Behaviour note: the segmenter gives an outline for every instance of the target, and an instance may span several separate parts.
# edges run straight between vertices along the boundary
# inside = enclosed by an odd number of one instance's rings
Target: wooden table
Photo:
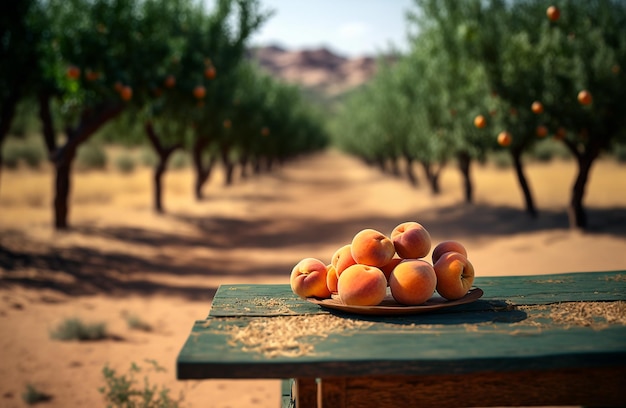
[[[549,275],[505,277],[478,277],[474,284],[484,291],[484,297],[472,303],[430,313],[407,316],[362,316],[329,311],[295,296],[288,285],[223,285],[217,290],[208,318],[196,322],[177,359],[177,379],[256,378],[285,379],[283,407],[389,407],[547,405],[626,406],[626,271]]]

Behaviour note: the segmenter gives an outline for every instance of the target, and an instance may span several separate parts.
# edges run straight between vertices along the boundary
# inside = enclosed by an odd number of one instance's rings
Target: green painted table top
[[[177,359],[178,379],[221,378],[289,378],[341,376],[438,374],[535,369],[619,366],[626,366],[626,271],[611,271],[534,276],[477,277],[474,285],[484,290],[484,297],[472,303],[430,313],[405,316],[362,316],[326,310],[294,295],[288,285],[223,285],[217,291],[207,318],[196,322]]]

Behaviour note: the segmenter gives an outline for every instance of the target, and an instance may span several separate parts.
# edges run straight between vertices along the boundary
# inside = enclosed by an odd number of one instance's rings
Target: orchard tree
[[[519,179],[525,195],[528,209],[533,201],[522,171],[521,156],[540,137],[544,137],[548,131],[565,144],[576,160],[578,171],[573,185],[568,208],[570,227],[585,228],[588,223],[583,201],[591,168],[596,159],[611,147],[613,142],[625,139],[626,115],[623,99],[626,89],[626,79],[621,69],[626,62],[626,4],[620,1],[602,0],[591,2],[562,1],[554,3],[538,0],[512,3],[492,0],[484,8],[469,17],[480,23],[478,55],[488,74],[488,81],[501,100],[501,106],[509,110],[510,114],[501,118],[501,125],[512,137],[510,147]],[[555,6],[560,12],[558,18],[550,17],[547,12],[549,6]]]
[[[50,22],[46,35],[40,46],[38,97],[44,137],[56,172],[56,183],[54,203],[55,227],[60,230],[68,227],[68,202],[70,191],[71,169],[77,149],[107,122],[116,117],[131,104],[141,104],[150,98],[159,66],[169,59],[170,49],[165,31],[159,31],[169,17],[153,4],[170,2],[162,0],[129,1],[83,0],[60,1],[51,0],[46,3],[45,11]],[[53,123],[53,117],[61,118],[59,126]],[[64,134],[63,140],[56,137],[59,130]]]
[[[2,145],[10,129],[18,103],[22,98],[33,93],[37,79],[35,67],[39,58],[40,47],[47,23],[41,4],[36,0],[24,0],[20,1],[6,1],[0,4],[0,62],[0,115],[0,173],[2,168]]]
[[[416,0],[421,12],[409,14],[409,21],[417,24],[420,32],[413,40],[413,53],[422,59],[423,63],[417,66],[425,66],[426,77],[422,79],[430,97],[438,108],[430,109],[429,115],[435,115],[437,132],[446,138],[446,154],[456,159],[462,176],[466,202],[473,202],[473,184],[471,178],[471,164],[473,160],[484,160],[486,153],[494,144],[480,131],[474,125],[474,118],[486,112],[487,107],[485,103],[488,92],[485,73],[471,51],[479,26],[466,18],[468,11],[478,7],[478,1],[429,0]]]
[[[182,62],[186,66],[196,67],[192,76],[205,82],[206,95],[198,100],[200,106],[194,119],[194,132],[192,148],[196,178],[194,189],[197,200],[202,197],[202,188],[209,176],[214,163],[213,154],[218,153],[228,173],[232,177],[233,164],[230,158],[231,142],[231,129],[233,122],[229,112],[234,100],[233,96],[240,80],[239,66],[244,62],[250,37],[272,14],[262,10],[259,1],[241,1],[219,0],[212,14],[205,20],[200,35],[193,36],[190,40],[188,50]]]

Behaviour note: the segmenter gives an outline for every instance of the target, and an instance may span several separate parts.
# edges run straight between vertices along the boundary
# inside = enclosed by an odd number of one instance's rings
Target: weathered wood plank
[[[574,273],[528,276],[476,277],[475,284],[485,292],[484,299],[501,299],[515,305],[543,304],[570,301],[593,301],[626,300],[626,271],[617,271],[582,273]]]
[[[213,300],[209,314],[210,317],[249,316],[263,316],[296,315],[310,313],[324,313],[319,307],[304,300],[293,294],[289,285],[273,284],[275,285],[223,285],[219,287]]]
[[[340,377],[332,377],[334,378],[322,379],[321,378],[318,384],[318,408],[348,408],[352,406],[347,404],[346,384],[347,382],[346,378]]]
[[[597,301],[626,300],[626,271],[612,271],[610,272],[576,273],[530,276],[476,277],[475,285],[485,292],[483,298],[475,303],[441,311],[441,313],[449,313],[461,310],[493,310],[512,305],[545,304],[568,301]],[[215,296],[208,316],[213,317],[246,316],[277,316],[281,315],[320,314],[329,312],[294,295],[288,285],[274,284],[276,285],[221,285]]]
[[[584,367],[626,365],[626,325],[611,325],[600,330],[590,327],[572,327],[565,325],[510,323],[507,312],[467,312],[467,316],[488,314],[504,316],[487,319],[478,318],[479,323],[447,324],[443,315],[437,324],[434,316],[429,316],[429,324],[372,322],[370,327],[331,333],[324,337],[310,336],[298,340],[299,345],[306,344],[311,347],[305,354],[293,357],[277,355],[268,356],[233,339],[233,333],[259,318],[212,319],[197,322],[190,337],[180,353],[178,360],[178,378],[259,378],[320,377],[331,372],[337,375],[390,374],[458,373],[489,370],[498,371],[525,369]],[[275,344],[272,351],[279,351],[280,344]],[[287,331],[301,329],[286,327]],[[329,315],[329,319],[339,319]],[[538,312],[530,311],[531,316]]]
[[[450,375],[354,377],[345,379],[345,406],[364,408],[419,407],[431,408],[469,406],[531,406],[535,405],[558,406],[582,405],[592,407],[626,407],[626,366],[617,368],[548,370],[509,372],[480,372],[465,376]],[[335,383],[338,379],[331,377],[320,380],[322,385]],[[325,408],[333,405],[321,405]]]
[[[317,383],[316,378],[296,378],[293,384],[293,394],[295,402],[295,406],[298,408],[317,408]]]
[[[196,323],[177,360],[178,378],[275,378],[322,377],[332,373],[337,376],[388,375],[413,375],[480,372],[480,371],[551,370],[588,367],[626,367],[626,325],[590,321],[581,325],[570,321],[559,321],[542,307],[549,304],[549,310],[564,305],[575,305],[569,301],[606,301],[600,305],[611,305],[610,301],[626,300],[626,271],[606,272],[514,277],[478,278],[476,284],[485,291],[485,296],[477,302],[430,314],[395,317],[369,317],[330,313],[293,295],[288,285],[231,285],[220,287],[214,300],[210,318]],[[270,322],[286,333],[297,333],[310,324],[306,319],[321,319],[321,327],[338,320],[359,322],[354,327],[334,332],[312,332],[304,337],[292,339],[292,346],[305,347],[290,356],[281,353],[281,338],[271,332],[269,338],[274,355],[268,356],[264,350],[245,344],[234,335],[254,324]]]

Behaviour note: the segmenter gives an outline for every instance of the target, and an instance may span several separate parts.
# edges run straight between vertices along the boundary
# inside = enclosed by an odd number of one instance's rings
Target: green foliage
[[[67,341],[71,340],[88,341],[107,339],[109,336],[106,329],[106,324],[101,322],[95,323],[86,323],[78,318],[69,318],[58,324],[58,326],[49,333],[52,339]]]
[[[154,151],[154,150],[147,146],[143,146],[141,149],[140,154],[140,161],[142,165],[152,167],[156,165],[158,161],[158,157]]]
[[[40,127],[37,109],[36,100],[29,98],[25,98],[20,101],[16,107],[15,115],[11,124],[9,134],[21,137],[38,132]]]
[[[168,164],[171,169],[183,169],[189,166],[190,162],[189,154],[187,152],[180,150],[176,150],[172,155],[169,160]]]
[[[532,158],[538,161],[545,162],[549,161],[555,158],[564,159],[571,159],[571,154],[567,148],[561,143],[552,139],[548,139],[541,142],[534,144],[530,150],[529,153]]]
[[[27,384],[25,390],[22,394],[22,400],[28,405],[34,405],[38,403],[49,401],[51,398],[51,396],[43,392],[38,389],[32,384]]]
[[[76,158],[79,167],[83,169],[96,170],[101,170],[105,168],[108,160],[106,152],[103,145],[96,142],[88,143],[78,148]]]
[[[504,169],[510,169],[513,165],[511,156],[508,152],[501,150],[497,150],[499,151],[494,151],[490,153],[488,157],[488,161],[492,162],[497,168]]]
[[[136,162],[134,157],[130,154],[126,152],[123,152],[116,157],[115,161],[115,165],[118,170],[123,173],[127,174],[131,173],[135,170],[136,166]]]
[[[148,376],[144,375],[143,384],[139,382],[136,377],[143,370],[133,362],[127,374],[119,374],[107,365],[103,368],[102,372],[105,382],[105,386],[99,388],[99,392],[103,394],[107,407],[126,408],[178,408],[182,402],[183,396],[175,400],[170,397],[170,390],[165,387],[159,387],[150,384]],[[153,360],[145,360],[148,365],[147,372],[162,372],[166,370],[160,366]]]
[[[151,332],[153,329],[151,325],[145,321],[140,317],[134,314],[129,314],[125,316],[128,327],[131,329],[148,332]]]
[[[45,159],[46,155],[45,149],[40,140],[32,137],[26,137],[28,138],[20,139],[12,138],[8,139],[2,148],[3,162],[4,165],[9,168],[17,168],[20,162],[31,168],[38,168]]]
[[[613,150],[616,160],[621,163],[626,163],[626,144],[620,144],[615,146]]]

